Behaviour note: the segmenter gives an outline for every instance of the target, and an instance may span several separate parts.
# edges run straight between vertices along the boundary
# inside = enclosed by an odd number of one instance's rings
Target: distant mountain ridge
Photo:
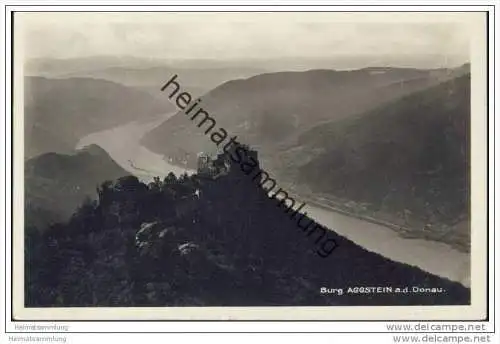
[[[79,72],[64,74],[64,77],[89,77],[103,79],[129,86],[158,91],[159,87],[165,82],[165,78],[174,74],[179,74],[184,81],[184,85],[192,91],[196,95],[200,96],[212,89],[229,80],[250,77],[265,72],[265,70],[254,68],[224,68],[200,69],[196,68],[190,69],[175,68],[158,66],[158,67],[135,68],[127,67],[110,67],[103,69],[91,70],[83,72]]]
[[[94,57],[66,59],[34,59],[27,62],[25,68],[25,74],[31,76],[40,76],[57,79],[78,77],[100,79],[106,80],[145,91],[154,97],[159,96],[158,90],[168,76],[176,73],[182,76],[185,85],[195,96],[200,96],[221,84],[229,80],[244,78],[266,72],[266,69],[247,65],[240,65],[232,63],[222,63],[218,61],[202,60],[170,61],[162,59],[147,58],[94,56]],[[163,96],[159,99],[165,100]]]
[[[108,55],[66,58],[40,58],[28,59],[25,64],[25,74],[51,77],[76,72],[83,72],[113,67],[140,68],[161,67],[166,67],[174,69],[215,69],[254,68],[274,72],[287,70],[302,71],[310,69],[324,69],[351,70],[365,68],[371,66],[390,66],[396,68],[415,68],[422,69],[453,68],[466,62],[461,58],[448,57],[447,61],[443,61],[443,55],[439,54],[403,54],[382,57],[374,55],[342,55],[325,58],[318,58],[302,56],[291,58],[255,58],[223,60],[204,58],[195,59],[163,58],[128,56],[114,56]]]
[[[159,100],[142,91],[120,85],[109,81],[86,78],[54,79],[49,79],[41,77],[24,77],[24,121],[25,155],[26,159],[48,152],[68,153],[73,151],[80,138],[93,132],[106,129],[135,120],[147,119],[160,114],[166,113],[174,107],[164,100]]]
[[[243,80],[233,80],[223,84],[202,97],[201,106],[216,119],[218,125],[239,136],[241,142],[246,142],[258,148],[262,153],[264,162],[267,163],[277,146],[295,137],[310,128],[324,121],[346,118],[372,109],[384,103],[453,78],[457,71],[444,69],[432,70],[404,69],[379,67],[348,71],[320,70],[312,70],[304,72],[283,72],[262,74]],[[179,113],[145,136],[143,140],[144,144],[153,151],[181,160],[186,158],[192,165],[197,152],[216,149],[198,128],[188,121],[183,113]],[[182,87],[183,80],[179,76],[178,81]],[[165,98],[170,93],[165,92]]]

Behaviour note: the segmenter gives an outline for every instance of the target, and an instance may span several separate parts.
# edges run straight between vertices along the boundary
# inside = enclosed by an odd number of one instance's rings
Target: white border
[[[247,322],[245,323],[231,323],[231,328],[238,328],[237,331],[254,331],[258,329],[262,331],[285,331],[291,328],[297,331],[332,331],[375,332],[386,332],[384,323],[364,323],[357,322],[311,323],[295,322],[291,324],[270,322],[264,323]],[[228,331],[228,323],[220,322],[212,322],[180,323],[176,322],[162,323],[129,323],[125,324],[117,322],[97,323],[79,323],[71,323],[71,331],[122,331],[125,327],[130,331],[140,325],[141,331],[181,331],[192,332],[195,326],[197,331]],[[395,10],[402,11],[424,11],[449,10],[470,11],[471,7],[462,7],[458,6],[451,9],[447,7],[429,7],[416,6],[411,8],[394,6],[381,8],[368,6],[362,8],[358,7],[343,6],[341,7],[313,7],[313,11],[326,10],[341,11],[345,10],[356,11],[365,10],[382,11]],[[86,7],[85,10],[118,10],[114,7]],[[490,113],[492,112],[494,99],[492,85],[490,85]],[[142,6],[138,8],[125,8],[126,11],[149,10],[153,8]],[[225,6],[219,10],[240,11],[241,7]],[[49,9],[35,6],[21,8],[25,10],[47,10]],[[10,247],[6,247],[7,255],[6,267],[11,266],[9,257]],[[59,6],[50,10],[74,10],[74,8]],[[493,138],[493,119],[490,115],[490,138]],[[495,246],[493,232],[490,236],[490,249]],[[490,209],[490,225],[493,229],[493,210]],[[490,63],[493,64],[493,47],[490,47]],[[263,10],[270,11],[269,7],[258,7],[251,10]],[[181,10],[185,7],[175,6],[167,10]],[[7,127],[10,131],[10,117],[7,111]],[[214,10],[214,8],[197,7],[196,12],[205,9]],[[10,59],[8,42],[7,41],[6,58]],[[6,319],[10,318],[10,309],[6,307]],[[7,330],[14,330],[13,324],[9,322]],[[490,162],[493,162],[493,150],[490,150]],[[490,298],[490,310],[493,310],[493,298]],[[7,203],[7,221],[10,213],[9,205]],[[7,242],[10,242],[10,233],[7,229]],[[480,7],[473,10],[486,10],[486,7]],[[490,267],[493,266],[492,256],[490,256]],[[493,199],[490,200],[490,208],[493,208]],[[7,109],[9,109],[9,98],[7,97]],[[490,279],[490,292],[492,289],[492,279]],[[302,12],[308,8],[299,7]],[[363,331],[358,326],[363,323]],[[7,150],[11,144],[7,141]],[[489,25],[493,27],[493,20]],[[494,30],[490,30],[491,37]],[[7,187],[11,182],[7,180]],[[489,326],[492,323],[490,317]],[[490,180],[491,186],[494,181]],[[490,83],[494,83],[491,78]],[[296,10],[298,8],[290,8]]]

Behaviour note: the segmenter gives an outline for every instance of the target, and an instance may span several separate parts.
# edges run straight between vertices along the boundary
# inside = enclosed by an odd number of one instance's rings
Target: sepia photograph
[[[182,319],[225,320],[484,319],[487,315],[486,79],[486,13],[474,12],[20,12],[13,14],[13,229],[13,318],[23,320]]]

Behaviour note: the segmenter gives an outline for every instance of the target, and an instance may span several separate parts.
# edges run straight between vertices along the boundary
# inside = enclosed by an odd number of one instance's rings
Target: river
[[[380,254],[392,260],[416,266],[430,273],[456,281],[468,287],[470,286],[470,254],[458,251],[445,244],[428,240],[404,238],[389,228],[338,213],[327,208],[308,204],[305,209],[314,220],[344,236],[366,249]],[[149,181],[155,176],[164,176],[170,172],[179,175],[185,172],[192,173],[193,171],[167,163],[160,154],[153,153],[139,143],[143,135],[154,128],[173,115],[173,113],[169,113],[147,122],[133,122],[108,130],[93,133],[81,139],[77,145],[77,149],[92,144],[98,145],[107,151],[114,160],[125,169],[144,181]]]

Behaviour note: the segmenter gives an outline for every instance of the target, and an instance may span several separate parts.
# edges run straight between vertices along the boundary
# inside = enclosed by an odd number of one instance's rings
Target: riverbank
[[[435,242],[439,242],[448,245],[454,249],[464,253],[470,253],[470,242],[464,238],[460,238],[456,240],[452,240],[444,236],[451,231],[450,227],[442,231],[434,231],[430,229],[426,230],[424,226],[419,227],[422,229],[413,228],[400,223],[391,222],[384,219],[375,217],[358,212],[354,209],[345,206],[343,207],[336,202],[323,198],[319,199],[311,196],[305,196],[300,194],[295,197],[315,206],[324,208],[348,216],[386,227],[394,231],[403,238],[414,239],[421,239]]]

